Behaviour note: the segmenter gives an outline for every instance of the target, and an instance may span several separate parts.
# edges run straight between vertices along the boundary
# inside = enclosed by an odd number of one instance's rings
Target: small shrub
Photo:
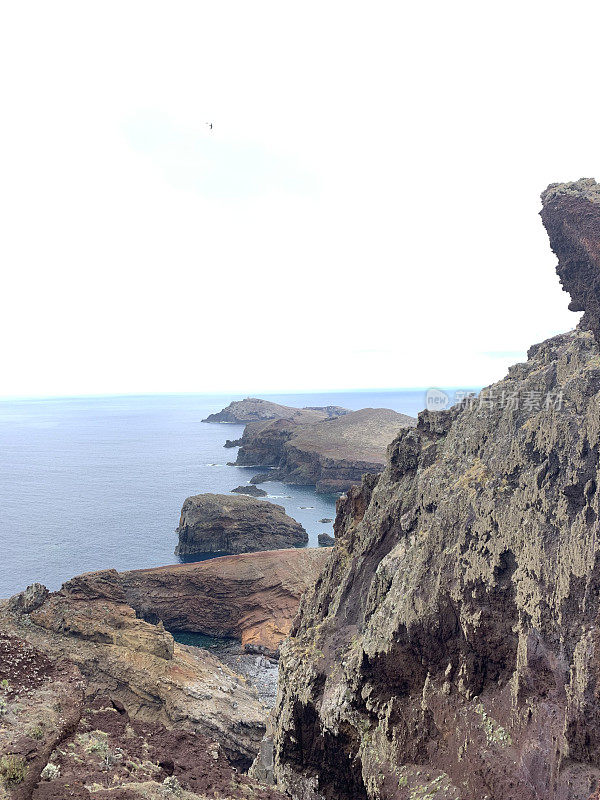
[[[7,712],[7,703],[5,698],[1,697],[0,698],[0,716],[4,716]]]
[[[38,727],[33,728],[30,733],[30,737],[37,740],[41,740],[44,738],[44,734],[42,728],[38,726]]]
[[[6,782],[16,783],[20,783],[24,780],[26,773],[26,768],[24,759],[22,757],[14,755],[9,755],[7,756],[3,756],[0,760],[0,774]]]
[[[0,681],[0,687],[3,691],[8,692],[10,691],[10,685],[7,679],[5,678]]]
[[[56,765],[49,762],[43,769],[40,775],[41,780],[48,781],[55,780],[60,777],[60,767]]]

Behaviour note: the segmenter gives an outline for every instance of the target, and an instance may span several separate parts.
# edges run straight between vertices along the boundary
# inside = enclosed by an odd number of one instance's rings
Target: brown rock
[[[87,677],[68,659],[61,658],[53,662],[24,639],[0,634],[0,675],[6,675],[12,685],[0,724],[0,753],[21,766],[23,778],[20,782],[4,783],[0,788],[0,796],[17,800],[92,800],[163,800],[168,797],[178,797],[182,800],[237,799],[275,800],[282,796],[274,789],[259,785],[235,769],[214,734],[168,726],[160,722],[134,719],[115,697],[114,692],[92,678]],[[217,671],[213,677],[217,682],[223,678]]]
[[[281,506],[243,495],[237,496],[214,494],[204,494],[187,498],[183,505],[178,531],[179,541],[175,551],[177,555],[201,553],[239,553],[302,546],[308,542],[308,535],[302,526],[286,514],[285,509]]]
[[[252,423],[246,427],[236,461],[237,465],[258,465],[273,466],[277,468],[264,476],[264,480],[280,480],[303,485],[315,485],[319,492],[342,492],[359,483],[363,474],[380,472],[384,466],[387,446],[403,427],[416,425],[415,419],[388,409],[362,409],[334,419],[309,424],[286,420]],[[262,477],[257,475],[253,482]]]
[[[264,732],[265,711],[254,693],[241,683],[241,679],[206,651],[191,652],[175,643],[162,624],[154,625],[136,617],[135,611],[128,605],[117,571],[110,570],[80,576],[66,583],[60,591],[50,594],[42,605],[29,614],[11,611],[8,602],[0,606],[0,630],[6,636],[20,641],[44,654],[51,664],[69,663],[79,670],[91,693],[105,692],[134,719],[198,732],[216,739],[234,765],[249,766]]]
[[[162,620],[169,630],[195,632],[209,635],[238,638],[246,648],[272,654],[276,653],[282,639],[288,635],[292,621],[297,612],[301,595],[318,577],[328,553],[318,549],[305,548],[253,553],[217,558],[201,562],[120,573],[120,579],[129,603],[144,618],[153,621]]]

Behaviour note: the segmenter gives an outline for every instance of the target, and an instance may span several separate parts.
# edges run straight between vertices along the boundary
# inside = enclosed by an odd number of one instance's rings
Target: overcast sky
[[[593,2],[309,2],[192,2],[188,1],[4,2],[0,14],[1,122],[0,137],[2,396],[156,392],[268,392],[365,388],[482,385],[500,378],[531,344],[575,326],[538,213],[540,191],[550,182],[600,175],[597,39],[600,17]]]

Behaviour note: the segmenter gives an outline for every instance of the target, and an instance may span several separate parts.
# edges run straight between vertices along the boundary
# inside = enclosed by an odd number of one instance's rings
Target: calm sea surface
[[[243,426],[200,423],[203,418],[242,396],[164,395],[0,401],[0,597],[8,597],[36,580],[55,590],[68,577],[87,571],[111,567],[121,570],[175,563],[176,528],[182,503],[190,495],[206,492],[227,492],[248,480],[258,469],[226,466],[238,451],[222,448],[226,438],[239,438]],[[295,395],[263,395],[267,399],[294,406],[340,405],[350,408],[385,407],[413,415],[424,407],[423,391]],[[271,501],[281,504],[309,533],[311,546],[316,546],[318,533],[331,530],[333,525],[320,523],[318,519],[334,517],[335,497],[316,494],[312,489],[275,483],[262,484]]]

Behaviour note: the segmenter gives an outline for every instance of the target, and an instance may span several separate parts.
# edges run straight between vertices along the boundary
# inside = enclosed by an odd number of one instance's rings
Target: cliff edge
[[[551,187],[544,194],[542,216],[559,261],[558,271],[574,310],[585,310],[582,328],[531,347],[526,363],[514,365],[504,379],[483,391],[480,398],[438,413],[421,412],[417,427],[402,430],[389,447],[383,474],[369,477],[338,501],[335,546],[320,578],[304,598],[290,638],[282,645],[280,686],[274,735],[275,773],[281,787],[302,800],[336,797],[340,800],[442,800],[586,800],[600,783],[600,539],[598,483],[600,479],[600,351],[598,343],[598,189],[592,180]]]

